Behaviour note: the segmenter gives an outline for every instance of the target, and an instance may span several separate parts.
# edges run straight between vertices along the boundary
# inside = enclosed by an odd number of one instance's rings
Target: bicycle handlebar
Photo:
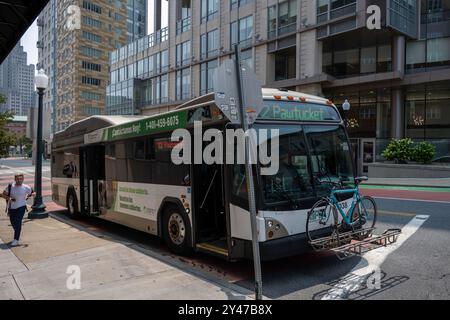
[[[344,186],[344,182],[346,182],[347,181],[339,180],[339,182],[332,181],[331,179],[329,180],[321,180],[317,177],[315,177],[317,182],[320,184],[328,183],[334,186],[334,187],[343,188]]]

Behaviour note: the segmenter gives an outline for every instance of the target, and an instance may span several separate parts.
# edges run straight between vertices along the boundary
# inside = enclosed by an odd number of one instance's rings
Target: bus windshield
[[[353,171],[350,148],[344,129],[338,125],[257,125],[258,128],[271,129],[279,129],[279,141],[280,145],[279,156],[280,161],[278,173],[272,176],[261,176],[263,187],[263,197],[266,204],[272,204],[287,201],[297,201],[301,199],[325,196],[329,193],[331,185],[328,181],[335,181],[339,180],[353,182]],[[320,184],[316,183],[317,179],[324,182]]]

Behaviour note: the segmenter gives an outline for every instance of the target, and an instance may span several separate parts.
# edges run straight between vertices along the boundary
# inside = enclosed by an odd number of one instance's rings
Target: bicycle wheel
[[[374,228],[376,223],[377,215],[377,208],[375,200],[371,197],[367,196],[363,196],[360,200],[357,205],[359,216],[359,218],[361,222],[361,227],[366,228]],[[366,237],[370,236],[372,232],[370,231],[365,234]]]
[[[321,243],[320,239],[330,238],[329,244],[333,242],[333,239],[337,241],[338,240],[337,229],[337,212],[335,207],[328,199],[322,199],[317,202],[314,205],[308,213],[306,224],[306,232],[308,239],[309,243],[316,249],[325,249],[325,242]]]

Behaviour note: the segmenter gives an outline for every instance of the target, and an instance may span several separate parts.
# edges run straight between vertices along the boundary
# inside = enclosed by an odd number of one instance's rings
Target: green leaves
[[[383,151],[382,156],[386,159],[390,161],[394,161],[397,163],[407,163],[407,161],[414,161],[418,162],[422,164],[430,164],[436,155],[436,149],[431,143],[427,142],[421,142],[415,145],[411,139],[407,138],[408,139],[402,139],[392,140],[386,149]]]
[[[11,122],[13,118],[13,114],[10,112],[2,112],[4,113],[0,113],[0,156],[4,157],[8,155],[8,150],[10,146],[15,145],[16,141],[16,137],[7,131],[4,127],[7,123]]]
[[[0,104],[5,104],[7,101],[6,97],[1,94],[0,95]]]
[[[436,155],[436,150],[435,146],[428,142],[421,142],[414,147],[412,156],[412,160],[418,162],[422,164],[430,164],[435,157]]]
[[[410,160],[412,155],[413,149],[413,141],[409,138],[405,139],[393,140],[391,142],[381,155],[389,161],[395,161],[399,163],[405,163]]]

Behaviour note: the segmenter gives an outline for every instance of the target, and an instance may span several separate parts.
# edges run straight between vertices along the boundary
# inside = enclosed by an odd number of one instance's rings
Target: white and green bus
[[[127,226],[162,238],[171,250],[180,254],[196,251],[209,253],[232,260],[252,257],[251,228],[245,177],[245,166],[241,164],[173,164],[170,153],[178,142],[172,142],[171,135],[175,129],[183,128],[192,131],[195,121],[201,121],[204,129],[215,128],[222,132],[235,126],[223,115],[215,102],[213,93],[191,101],[169,112],[152,116],[127,117],[123,116],[94,116],[78,122],[55,135],[52,144],[52,197],[55,202],[68,208],[68,214],[73,218],[93,216]],[[308,211],[319,198],[329,194],[331,185],[314,182],[319,174],[354,182],[354,169],[349,140],[337,108],[329,100],[296,92],[271,89],[263,89],[264,108],[254,125],[254,129],[277,129],[279,133],[279,172],[272,176],[259,175],[258,165],[254,165],[254,176],[256,189],[258,234],[262,259],[267,260],[294,255],[309,249],[305,229]],[[344,204],[352,202],[352,194],[339,200]]]

